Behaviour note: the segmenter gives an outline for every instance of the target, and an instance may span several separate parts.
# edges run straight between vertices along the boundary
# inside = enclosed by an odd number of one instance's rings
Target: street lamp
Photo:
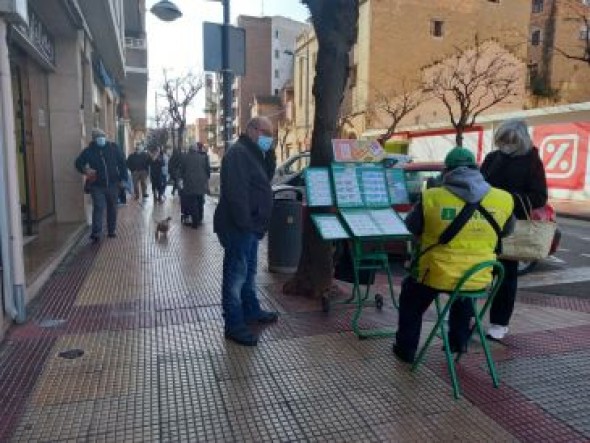
[[[306,61],[306,70],[305,93],[305,140],[307,141],[309,137],[309,92],[310,88],[309,69],[309,42],[306,46],[306,55],[298,55],[297,57]],[[283,52],[294,57],[295,60],[295,53],[290,50],[284,50]]]
[[[164,21],[173,21],[181,17],[182,17],[182,13],[177,6],[173,3],[167,0],[162,0],[152,6],[150,10],[155,16]]]
[[[224,136],[225,150],[227,151],[233,133],[232,92],[232,72],[230,71],[229,56],[229,41],[230,19],[230,0],[217,0],[222,3],[223,9],[222,40],[222,69],[223,97],[224,131]],[[165,21],[172,21],[182,16],[182,14],[178,7],[172,2],[168,0],[161,0],[153,6],[150,11],[157,17]]]

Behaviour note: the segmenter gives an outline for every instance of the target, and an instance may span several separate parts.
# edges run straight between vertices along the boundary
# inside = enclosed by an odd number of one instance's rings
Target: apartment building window
[[[533,0],[532,7],[532,13],[539,13],[543,11],[544,4],[544,0]]]
[[[277,79],[279,78],[279,71],[280,70],[276,69],[274,71],[274,78]]]
[[[500,3],[500,0],[488,0],[488,2],[496,3]]]
[[[536,63],[532,63],[528,65],[528,76],[529,88],[532,88],[535,84],[539,73],[538,70],[538,64]]]
[[[279,89],[275,89],[274,91],[274,95],[277,96],[279,95]]]
[[[280,56],[280,51],[277,49],[276,48],[274,52],[275,56],[275,59],[278,59]]]
[[[358,72],[357,65],[355,64],[349,68],[349,88],[352,88],[356,86]]]
[[[541,30],[537,29],[536,29],[532,31],[531,36],[531,45],[533,46],[537,46],[540,44],[541,40]]]
[[[582,4],[586,6],[590,6],[590,0],[582,0]]]
[[[441,37],[443,36],[444,28],[444,21],[440,20],[431,20],[431,25],[430,32],[432,36],[437,37]]]
[[[275,35],[275,39],[278,39],[279,37],[279,30],[275,30],[274,35]]]
[[[579,33],[579,40],[587,40],[589,31],[588,27],[585,25],[581,27]]]

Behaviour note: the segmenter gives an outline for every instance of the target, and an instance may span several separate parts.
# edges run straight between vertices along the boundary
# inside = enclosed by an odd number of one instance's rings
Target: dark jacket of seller
[[[92,187],[102,187],[106,188],[118,185],[121,182],[126,182],[128,179],[128,173],[125,159],[122,151],[117,144],[108,141],[105,146],[101,147],[97,145],[95,141],[92,141],[87,148],[83,150],[75,161],[75,167],[80,173],[84,173],[86,168],[90,168],[96,170],[96,180],[89,185]]]
[[[236,230],[246,232],[254,232],[261,238],[267,230],[272,210],[273,200],[270,182],[274,174],[276,163],[276,158],[273,151],[263,153],[257,145],[246,135],[242,134],[236,142],[223,157],[221,168],[220,199],[214,218],[214,232],[221,233]]]

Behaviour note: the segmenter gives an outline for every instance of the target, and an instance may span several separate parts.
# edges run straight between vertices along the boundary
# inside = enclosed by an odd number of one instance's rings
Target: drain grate
[[[84,351],[81,349],[71,349],[58,353],[59,357],[67,359],[75,359],[80,357],[84,355]]]
[[[42,328],[55,328],[60,326],[67,322],[63,319],[45,319],[38,322],[38,326]]]

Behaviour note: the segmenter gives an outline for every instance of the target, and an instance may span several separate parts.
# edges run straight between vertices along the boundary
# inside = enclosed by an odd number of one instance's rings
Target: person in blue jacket
[[[106,135],[103,130],[96,128],[92,130],[92,142],[80,154],[75,161],[75,168],[85,176],[86,182],[85,188],[91,196],[93,205],[91,234],[90,239],[95,243],[99,241],[102,233],[103,215],[106,207],[108,237],[112,238],[116,237],[117,211],[117,198],[120,187],[125,187],[125,183],[128,179],[128,172],[123,152],[117,144],[107,141]]]

